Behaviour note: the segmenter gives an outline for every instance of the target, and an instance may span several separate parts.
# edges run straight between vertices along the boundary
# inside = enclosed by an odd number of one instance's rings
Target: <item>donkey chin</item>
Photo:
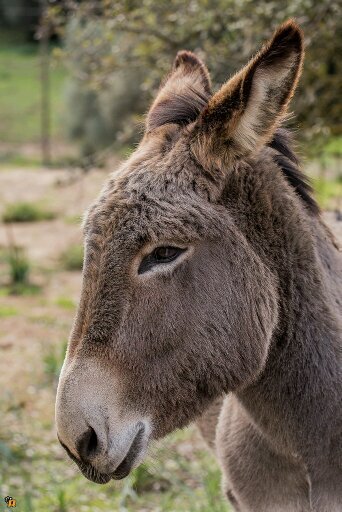
[[[112,457],[110,451],[101,454],[97,453],[89,453],[85,456],[88,458],[77,458],[61,440],[58,435],[60,443],[70,457],[77,465],[84,476],[91,481],[100,484],[107,484],[111,479],[120,480],[128,476],[132,469],[138,466],[142,461],[145,456],[149,437],[146,433],[149,428],[142,422],[138,422],[137,427],[137,432],[128,448],[128,450],[122,461],[117,464],[117,457]],[[79,444],[89,445],[89,439],[94,436],[94,432],[91,427]],[[82,453],[82,448],[79,448],[79,453]],[[91,462],[92,454],[94,460]]]

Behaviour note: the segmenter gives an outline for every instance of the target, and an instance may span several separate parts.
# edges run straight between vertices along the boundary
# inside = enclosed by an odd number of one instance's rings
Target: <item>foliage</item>
[[[14,222],[32,222],[46,220],[50,220],[55,218],[55,214],[51,211],[45,210],[40,206],[34,203],[20,202],[16,203],[12,203],[7,206],[3,215],[3,222],[7,223]]]
[[[68,297],[65,297],[61,296],[56,299],[56,304],[60,307],[66,310],[75,310],[75,306],[76,308],[74,301]]]
[[[56,347],[49,345],[47,347],[43,358],[44,368],[45,373],[48,377],[53,383],[57,383],[63,363],[66,351],[67,346],[67,342],[65,341],[60,345]]]
[[[41,131],[40,121],[41,89],[39,70],[39,55],[37,45],[23,41],[21,32],[7,30],[0,33],[0,108],[2,119],[0,126],[0,141],[8,143],[28,143],[40,141]],[[63,134],[63,84],[66,73],[62,66],[56,63],[52,63],[50,71],[50,97],[52,114],[51,121],[51,135],[54,140],[60,140]]]
[[[28,37],[32,37],[39,20],[42,9],[42,2],[39,0],[0,0],[0,25],[10,26],[20,28]]]
[[[70,66],[73,71],[66,90],[66,96],[67,114],[65,118],[67,131],[71,139],[79,142],[83,159],[89,159],[89,165],[102,162],[94,162],[93,155],[100,150],[112,145],[116,141],[116,146],[137,141],[136,133],[132,127],[135,123],[135,113],[143,111],[145,107],[146,95],[139,85],[143,82],[144,75],[140,67],[135,66],[117,69],[108,76],[96,76],[96,83],[91,83],[83,78],[89,75],[89,63],[81,58],[84,47],[90,46],[96,55],[96,62],[111,56],[111,45],[102,43],[102,27],[99,22],[90,20],[85,24],[78,17],[71,19],[65,32],[65,44],[66,50],[71,57]]]
[[[67,270],[82,270],[83,266],[83,247],[77,244],[76,245],[72,245],[65,251],[63,253],[61,257],[62,266]]]
[[[6,318],[14,316],[16,316],[18,313],[17,309],[15,307],[6,305],[0,305],[0,318]],[[1,450],[0,448],[0,452],[1,454]]]
[[[128,123],[128,115],[133,112],[143,112],[156,89],[162,76],[169,70],[170,63],[178,50],[185,48],[196,51],[207,63],[212,75],[215,88],[243,65],[261,42],[270,35],[275,27],[289,17],[296,17],[305,32],[307,52],[303,78],[293,107],[298,117],[302,136],[308,139],[327,137],[340,131],[340,111],[337,97],[341,47],[341,20],[338,1],[322,0],[261,1],[245,0],[194,0],[187,2],[176,0],[172,2],[149,0],[102,0],[96,3],[90,2],[74,3],[74,8],[65,15],[65,11],[55,6],[51,15],[68,40],[71,30],[74,43],[66,45],[65,57],[71,71],[83,86],[100,92],[112,82],[119,70],[140,69],[143,80],[134,80],[130,85],[142,94],[144,109],[133,100],[129,109],[122,113]],[[124,96],[115,96],[117,102],[124,101]]]
[[[15,295],[32,296],[38,294],[41,290],[41,286],[31,282],[29,279],[29,275],[31,270],[31,264],[27,256],[24,248],[11,243],[8,249],[3,250],[3,258],[1,258],[1,262],[8,264],[8,271],[9,279],[7,283],[2,285],[1,290],[1,295],[4,296]],[[1,307],[0,316],[11,316],[16,314],[16,310],[10,307],[2,309]]]
[[[334,180],[330,179],[326,179],[322,176],[313,179],[313,184],[319,205],[324,209],[331,210],[333,209],[340,210],[342,205],[342,176]]]
[[[342,136],[336,137],[331,137],[329,141],[325,146],[324,148],[324,152],[326,156],[338,158],[342,158]]]
[[[8,261],[10,269],[11,285],[27,284],[29,275],[30,268],[30,264],[26,256],[24,250],[20,247],[14,246],[9,249],[8,257]]]

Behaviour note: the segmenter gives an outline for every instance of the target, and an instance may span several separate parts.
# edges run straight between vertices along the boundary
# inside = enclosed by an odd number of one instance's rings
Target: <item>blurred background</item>
[[[340,2],[331,0],[256,1],[252,0],[108,0],[88,1],[0,0],[0,428],[0,510],[5,509],[4,497],[10,495],[17,499],[17,509],[26,512],[45,510],[53,512],[108,511],[224,512],[229,508],[220,498],[220,470],[194,427],[176,433],[157,445],[144,465],[123,483],[111,483],[104,487],[86,481],[67,459],[56,441],[54,425],[54,399],[57,382],[80,289],[83,252],[80,225],[82,212],[99,191],[106,177],[134,148],[142,133],[144,115],[162,77],[169,70],[178,49],[192,49],[207,62],[215,89],[245,63],[278,24],[294,16],[304,29],[307,49],[303,74],[292,108],[296,115],[287,124],[295,130],[304,169],[310,175],[326,221],[337,235],[342,237],[342,146],[340,93],[341,89],[342,20]]]

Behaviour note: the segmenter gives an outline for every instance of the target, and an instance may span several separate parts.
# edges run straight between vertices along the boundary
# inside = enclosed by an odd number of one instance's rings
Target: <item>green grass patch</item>
[[[47,326],[49,327],[54,326],[58,323],[58,319],[57,317],[50,314],[37,314],[39,315],[34,314],[34,315],[29,316],[29,320],[33,323],[42,325]]]
[[[129,477],[121,482],[111,482],[103,487],[85,480],[76,467],[62,455],[62,449],[58,450],[57,439],[51,440],[50,429],[42,430],[41,421],[33,418],[32,433],[23,446],[24,459],[18,464],[14,464],[6,458],[0,458],[0,490],[5,497],[9,492],[16,497],[19,505],[24,507],[27,492],[30,494],[30,511],[39,510],[78,512],[106,512],[110,511],[125,512],[199,512],[232,512],[222,494],[220,488],[220,471],[211,453],[195,447],[182,456],[177,447],[181,443],[191,443],[195,433],[193,427],[181,432],[176,432],[163,440],[155,452],[154,460],[149,459]],[[18,438],[5,439],[6,450],[18,445]],[[56,365],[50,369],[51,375],[56,374]]]
[[[0,318],[4,318],[16,316],[18,314],[18,310],[15,307],[6,305],[0,305]]]
[[[73,225],[80,225],[82,221],[82,216],[80,215],[70,215],[64,217],[64,221],[66,224]]]
[[[58,346],[48,346],[45,351],[43,358],[44,367],[44,371],[50,381],[57,382],[58,380],[63,363],[66,351],[67,345],[67,341],[65,341]]]
[[[341,202],[342,194],[342,176],[334,180],[328,180],[321,178],[314,178],[312,180],[318,202],[322,209],[334,209],[342,206]]]
[[[82,270],[83,266],[83,245],[71,245],[67,250],[62,253],[61,258],[61,263],[64,269],[73,271],[76,270]]]
[[[0,170],[8,171],[9,167],[17,169],[19,167],[28,167],[37,168],[41,167],[42,162],[40,158],[32,156],[28,156],[21,154],[17,152],[18,150],[14,152],[10,151],[8,152],[4,152],[0,153]]]
[[[0,290],[0,297],[17,296],[35,296],[41,293],[42,288],[39,285],[28,282],[29,283],[19,283],[3,285]]]
[[[38,294],[41,290],[41,287],[29,281],[29,276],[31,268],[31,264],[27,257],[25,250],[19,246],[14,246],[7,248],[0,249],[0,262],[7,264],[8,268],[7,272],[9,279],[7,283],[3,285],[0,291],[0,296],[19,295],[30,296]]]
[[[76,306],[73,300],[67,297],[58,297],[55,302],[55,304],[62,308],[66,310],[74,310]]]
[[[223,501],[222,497],[221,484],[221,474],[220,470],[215,468],[213,469],[209,468],[208,472],[205,476],[203,481],[207,504],[205,506],[201,506],[193,510],[204,512],[208,510],[212,512],[227,512],[227,503]]]
[[[8,286],[8,294],[10,295],[31,296],[35,296],[39,294],[42,290],[41,286],[38,285],[33,283],[27,282],[29,283],[18,283]]]
[[[41,87],[40,78],[40,59],[38,45],[21,41],[11,40],[2,37],[0,41],[0,109],[3,122],[0,125],[0,141],[10,143],[39,142],[41,129],[40,124]],[[50,83],[51,113],[51,137],[60,138],[63,132],[63,90],[66,73],[65,69],[51,60]]]
[[[342,157],[342,136],[334,136],[336,137],[331,137],[327,143],[324,147],[323,152],[327,155],[338,157]]]
[[[40,205],[35,203],[21,202],[8,204],[3,214],[3,223],[18,222],[33,222],[46,220],[50,220],[55,219],[56,215],[53,211],[46,210]]]
[[[0,440],[0,457],[5,459],[9,462],[11,463],[15,463],[19,461],[24,458],[24,454],[20,447],[9,446],[6,442],[5,440]]]
[[[30,270],[30,264],[25,252],[23,248],[16,246],[9,248],[7,259],[9,266],[11,285],[24,285],[28,283],[29,274]]]

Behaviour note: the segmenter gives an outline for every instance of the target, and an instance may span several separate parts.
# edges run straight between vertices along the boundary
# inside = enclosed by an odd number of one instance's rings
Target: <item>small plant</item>
[[[150,469],[146,462],[142,464],[135,469],[131,477],[133,490],[139,495],[145,492],[166,492],[171,486],[171,482],[167,479]]]
[[[17,203],[9,204],[5,210],[3,217],[3,223],[18,222],[32,222],[46,220],[50,220],[55,218],[55,214],[51,211],[45,210],[40,206],[36,204],[32,203],[22,202]]]
[[[10,268],[10,276],[12,285],[19,285],[28,283],[28,278],[30,269],[30,265],[23,248],[17,246],[13,246],[9,249],[8,256],[8,261]]]
[[[212,512],[227,512],[227,503],[223,499],[221,492],[221,472],[217,469],[213,470],[209,470],[204,479],[204,486],[207,502],[208,503],[207,507],[199,509],[202,511],[209,510]]]
[[[58,381],[59,376],[63,363],[66,351],[67,345],[67,341],[64,341],[61,346],[55,347],[57,346],[49,346],[46,350],[43,360],[44,366],[44,370],[49,379],[56,382]]]
[[[33,497],[31,492],[30,491],[26,491],[24,495],[24,512],[30,512],[35,509],[33,509]]]
[[[57,492],[57,497],[58,505],[57,512],[67,512],[67,507],[66,494],[64,490],[62,489],[58,489]]]
[[[72,245],[61,255],[61,261],[64,269],[69,270],[82,270],[83,266],[83,247],[80,245]]]
[[[30,282],[29,276],[31,265],[26,255],[24,248],[16,245],[13,240],[12,240],[8,248],[4,250],[0,259],[5,263],[7,263],[8,267],[9,280],[6,286],[3,287],[0,292],[0,296],[17,295],[35,295],[40,292],[41,288],[40,286]]]

